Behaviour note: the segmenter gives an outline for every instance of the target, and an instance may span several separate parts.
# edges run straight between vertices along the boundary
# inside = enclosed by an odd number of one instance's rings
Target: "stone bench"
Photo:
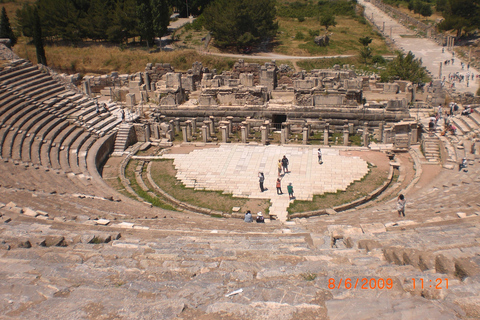
[[[36,122],[31,124],[31,126],[26,128],[27,135],[24,140],[22,146],[22,160],[25,162],[33,162],[35,159],[35,164],[39,165],[39,156],[37,157],[38,153],[32,152],[32,146],[34,142],[37,137],[37,133],[48,123],[56,119],[56,117],[47,113],[40,113],[41,117],[38,117]]]
[[[74,125],[69,124],[69,125],[60,132],[53,141],[51,145],[50,152],[50,158],[51,164],[53,169],[60,170],[61,168],[59,155],[60,151],[60,148],[63,142],[77,127]]]
[[[74,130],[73,130],[63,142],[60,148],[59,157],[61,167],[64,172],[69,173],[67,172],[72,172],[69,160],[70,154],[70,148],[71,146],[84,132],[83,128],[78,128],[78,127]]]
[[[67,128],[69,126],[69,122],[64,120],[61,121],[61,122],[52,129],[44,139],[45,143],[44,142],[41,146],[40,156],[41,162],[43,166],[52,167],[52,162],[50,157],[50,153],[52,148],[52,145],[56,137],[63,132],[63,130]]]
[[[78,160],[79,156],[79,152],[83,144],[88,140],[90,136],[89,132],[84,131],[72,144],[70,147],[69,154],[69,160],[70,168],[73,173],[78,174],[82,173],[79,166]]]

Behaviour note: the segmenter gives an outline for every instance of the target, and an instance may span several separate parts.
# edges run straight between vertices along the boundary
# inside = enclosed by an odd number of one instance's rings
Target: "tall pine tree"
[[[37,62],[46,66],[47,64],[45,52],[43,44],[42,34],[42,30],[39,16],[37,7],[34,9],[33,22],[33,41],[36,48]]]
[[[13,32],[6,11],[4,7],[2,7],[2,10],[0,18],[0,38],[6,38],[10,39],[11,45],[12,46],[14,46],[17,42],[17,38]]]

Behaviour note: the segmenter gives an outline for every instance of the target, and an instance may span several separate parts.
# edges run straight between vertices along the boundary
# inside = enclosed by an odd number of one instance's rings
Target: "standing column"
[[[174,121],[175,123],[175,130],[178,132],[180,132],[180,119],[178,118],[173,119],[176,121]]]
[[[286,141],[288,141],[290,134],[290,124],[286,124],[284,125],[285,133],[285,137]]]
[[[192,124],[192,134],[195,135],[197,131],[197,123],[196,118],[193,118],[190,120]]]
[[[282,145],[286,144],[285,131],[287,130],[284,128],[282,128],[281,131],[280,144]]]
[[[207,120],[203,122],[205,123],[203,124],[207,127],[207,131],[208,137],[211,137],[211,133],[210,129],[211,125],[211,121]]]
[[[328,146],[329,144],[329,125],[330,124],[326,123],[324,129],[324,145]]]
[[[205,125],[204,124],[201,128],[202,135],[202,139],[204,143],[207,143],[208,139],[208,127]]]
[[[268,137],[267,128],[264,126],[262,126],[260,127],[261,131],[261,141],[262,145],[266,145]]]
[[[211,119],[208,123],[209,127],[209,133],[211,137],[214,137],[215,135],[215,128],[214,123]],[[211,118],[213,118],[212,116]]]
[[[215,136],[215,118],[214,116],[210,116],[209,118],[210,122],[210,134],[212,137]]]
[[[344,146],[348,146],[349,144],[349,128],[348,124],[345,124],[343,127],[343,141],[344,139],[343,144]]]
[[[383,25],[382,32],[386,31],[385,30],[385,22],[384,20]]]
[[[380,140],[382,143],[386,143],[383,141],[384,123],[382,122],[380,122],[379,127],[379,134]]]
[[[226,126],[221,126],[220,129],[222,137],[222,141],[223,143],[227,143],[228,141],[228,127]]]
[[[247,128],[245,126],[241,126],[241,139],[242,143],[247,143]]]
[[[233,118],[235,117],[231,116],[227,116],[228,126],[228,134],[229,136],[232,134],[232,130]]]
[[[192,140],[192,124],[190,120],[188,120],[184,123],[186,123],[186,130],[187,140],[190,141]]]
[[[366,122],[364,123],[363,138],[363,143],[364,147],[368,147],[369,143],[369,139],[368,126],[368,122]]]
[[[181,129],[183,138],[183,142],[188,142],[187,129],[187,127],[185,126],[181,126]]]
[[[170,120],[169,123],[170,130],[172,131],[173,135],[175,135],[175,125],[173,120]]]
[[[303,144],[306,145],[308,141],[308,128],[303,128]]]
[[[167,139],[171,142],[175,141],[174,140],[174,133],[171,129],[167,131]]]

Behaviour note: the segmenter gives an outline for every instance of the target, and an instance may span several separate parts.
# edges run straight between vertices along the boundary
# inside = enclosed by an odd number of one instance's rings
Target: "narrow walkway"
[[[442,63],[442,71],[441,78],[446,77],[451,73],[453,74],[457,72],[461,75],[465,75],[469,72],[477,76],[480,72],[472,67],[467,72],[467,66],[462,70],[461,65],[461,61],[457,55],[453,57],[451,52],[446,50],[442,52],[443,47],[432,40],[427,38],[420,38],[412,37],[416,34],[411,30],[405,27],[372,4],[363,0],[359,0],[359,3],[365,7],[365,15],[382,29],[385,22],[384,36],[392,38],[398,47],[402,48],[406,53],[410,51],[418,58],[422,59],[423,64],[434,77],[439,79],[440,63]],[[455,87],[458,92],[475,92],[479,86],[479,82],[475,79],[469,83],[468,88],[466,81],[460,83],[455,81]],[[454,62],[447,65],[443,64],[446,60],[450,60],[454,57]],[[463,61],[466,63],[469,61]]]

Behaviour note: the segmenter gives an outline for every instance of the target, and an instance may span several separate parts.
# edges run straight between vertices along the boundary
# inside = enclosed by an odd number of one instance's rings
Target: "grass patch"
[[[301,276],[307,281],[313,281],[317,278],[317,274],[309,272],[305,272],[307,273],[302,273]]]
[[[277,18],[279,25],[279,32],[274,41],[276,45],[272,48],[274,52],[288,55],[301,56],[350,54],[354,55],[358,54],[362,46],[358,40],[361,37],[368,36],[373,39],[370,46],[374,54],[391,54],[392,52],[387,46],[383,37],[368,24],[364,24],[358,17],[346,16],[336,16],[337,26],[330,28],[328,33],[331,34],[329,46],[321,47],[313,42],[315,35],[321,35],[325,34],[325,29],[320,24],[318,17],[305,17],[305,21],[299,22],[297,18],[281,17]]]
[[[163,201],[158,197],[153,197],[147,192],[142,189],[138,184],[135,178],[134,168],[138,165],[139,161],[130,161],[127,166],[125,174],[127,179],[130,181],[130,185],[137,195],[144,199],[145,201],[150,203],[154,206],[168,210],[177,211],[174,207],[167,203]]]
[[[330,208],[343,204],[351,202],[367,195],[382,185],[388,176],[388,172],[381,170],[377,167],[372,165],[369,162],[369,172],[361,180],[353,182],[350,186],[347,187],[346,191],[338,191],[334,193],[326,193],[319,195],[314,195],[312,201],[304,201],[296,200],[289,205],[288,209],[288,213],[291,214],[299,212],[304,212]]]
[[[195,190],[191,188],[187,188],[181,181],[177,180],[176,175],[177,171],[173,164],[173,160],[160,160],[152,162],[151,173],[153,179],[158,186],[170,195],[179,200],[193,205],[223,212],[232,212],[232,207],[240,207],[242,212],[249,210],[256,212],[261,211],[265,213],[269,206],[269,202],[265,200],[242,198],[238,198],[234,197],[230,194],[223,194],[222,191],[211,191]]]

